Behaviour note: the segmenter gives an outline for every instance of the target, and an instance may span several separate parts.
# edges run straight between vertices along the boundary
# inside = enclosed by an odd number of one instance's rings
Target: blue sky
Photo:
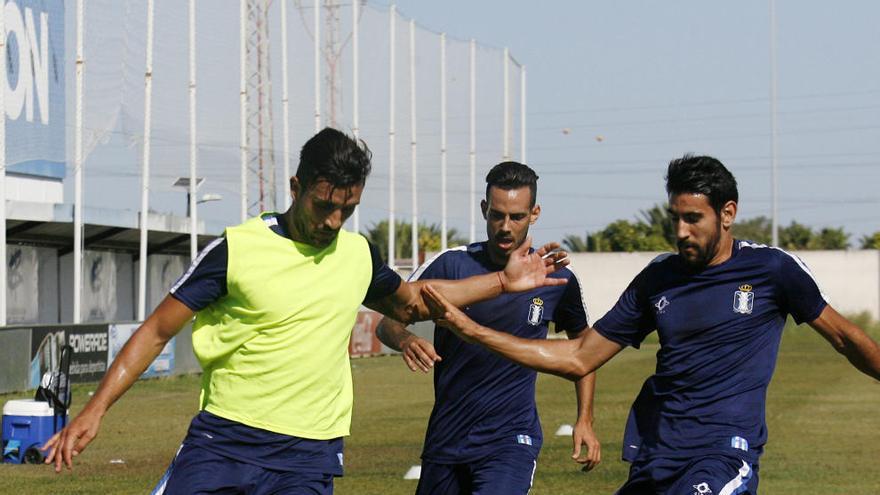
[[[396,5],[402,21],[398,26],[397,111],[397,218],[409,220],[409,105],[405,19],[414,18],[419,26],[457,40],[476,39],[481,47],[478,131],[484,138],[478,150],[477,183],[499,158],[500,48],[506,47],[528,70],[527,161],[540,175],[539,198],[544,214],[532,231],[540,242],[598,230],[616,219],[635,219],[639,212],[664,201],[663,178],[667,161],[688,152],[716,156],[732,170],[740,185],[740,219],[771,214],[770,0],[711,2],[695,0],[651,1],[400,0]],[[861,236],[880,230],[880,29],[880,1],[777,0],[779,209],[780,225],[796,220],[814,227],[844,227],[856,247]],[[143,90],[144,17],[141,3],[106,2],[88,11],[86,36],[86,129],[106,127],[105,135],[86,134],[88,142],[99,143],[86,160],[86,206],[139,209]],[[224,200],[199,206],[199,214],[213,232],[238,221],[239,146],[237,44],[237,2],[203,5],[199,13],[199,174],[208,176],[201,193],[222,193]],[[185,3],[161,1],[157,6],[157,38],[154,73],[151,209],[183,215],[184,191],[170,186],[176,177],[188,174],[188,155]],[[362,17],[361,134],[374,151],[374,167],[360,211],[362,229],[388,216],[388,139],[387,0],[376,0]],[[439,225],[438,63],[437,36],[422,29],[419,40],[420,183],[419,218]],[[291,147],[296,151],[314,131],[310,2],[298,2],[303,8],[290,11]],[[457,41],[451,58],[458,75],[450,76],[450,167],[454,167],[450,197],[450,227],[468,233],[467,156],[466,45]],[[345,86],[350,60],[341,60],[340,127],[350,130],[351,88]],[[274,64],[275,148],[280,150],[280,70]],[[69,53],[73,51],[72,9],[68,9],[66,33]],[[276,32],[272,31],[272,63],[281,63]],[[65,197],[73,201],[72,173],[69,166]],[[518,158],[518,129],[514,129],[514,158]],[[72,98],[68,98],[69,123],[73,117]],[[73,94],[73,77],[68,77],[68,94]],[[476,229],[479,237],[485,228],[480,220]]]
[[[768,1],[707,2],[698,0],[601,2],[589,1],[480,1],[448,0],[441,2],[403,0],[396,3],[401,15],[414,18],[422,25],[461,39],[475,38],[486,44],[507,48],[528,69],[528,161],[541,175],[539,198],[545,212],[534,231],[542,240],[595,230],[616,219],[635,217],[639,211],[664,200],[663,175],[667,161],[686,152],[717,156],[735,173],[740,185],[740,218],[771,214],[770,13]],[[880,230],[880,134],[880,30],[876,29],[880,3],[865,0],[840,2],[777,0],[778,133],[780,224],[796,220],[814,227],[841,226],[851,233],[854,244],[863,234]]]

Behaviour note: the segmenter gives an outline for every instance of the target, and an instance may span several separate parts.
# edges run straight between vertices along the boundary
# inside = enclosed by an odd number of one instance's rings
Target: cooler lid
[[[54,410],[47,402],[41,401],[36,401],[33,399],[8,400],[3,408],[3,416],[54,416]]]

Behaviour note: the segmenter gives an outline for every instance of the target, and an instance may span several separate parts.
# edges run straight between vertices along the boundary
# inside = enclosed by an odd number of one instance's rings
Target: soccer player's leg
[[[713,455],[692,460],[684,472],[666,493],[670,495],[756,495],[758,484],[757,468],[746,461],[735,456],[721,455]]]
[[[539,449],[533,446],[511,442],[501,446],[490,455],[471,464],[473,489],[471,493],[475,495],[524,495],[528,493],[533,483]]]
[[[151,495],[168,495],[217,494],[237,494],[242,493],[249,480],[259,468],[216,454],[199,447],[184,444],[179,451],[163,477],[153,491]]]
[[[416,495],[463,495],[471,493],[470,477],[468,468],[462,465],[442,464],[434,463],[423,460],[419,481],[416,491]]]

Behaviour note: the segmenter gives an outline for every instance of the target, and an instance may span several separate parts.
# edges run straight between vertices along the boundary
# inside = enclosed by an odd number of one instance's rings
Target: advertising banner
[[[130,324],[113,324],[109,325],[108,334],[109,340],[107,360],[109,366],[115,358],[119,353],[124,345],[141,324],[139,323],[132,323]],[[141,376],[143,378],[170,375],[174,367],[174,343],[175,337],[170,340],[165,346],[162,351]]]
[[[11,0],[5,3],[5,22],[7,34],[7,80],[2,84],[5,94],[7,171],[61,179],[65,176],[65,65],[64,0]]]
[[[70,380],[74,383],[96,381],[100,380],[107,369],[108,349],[108,333],[106,325],[63,325],[32,328],[31,347],[31,363],[29,373],[29,385],[33,388],[37,387],[43,374],[47,371],[58,369],[61,350],[65,343],[73,348],[70,366]]]

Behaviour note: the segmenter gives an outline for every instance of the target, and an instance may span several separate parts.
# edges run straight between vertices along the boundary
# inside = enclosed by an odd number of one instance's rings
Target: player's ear
[[[481,204],[480,205],[482,213],[484,219],[488,219],[487,215],[489,206],[487,201],[484,199],[485,200],[481,200]]]
[[[297,176],[291,176],[289,180],[290,186],[290,193],[292,198],[295,204],[297,199],[301,192],[301,184]]]
[[[729,201],[723,205],[720,212],[721,222],[722,227],[729,229],[732,225],[734,223],[737,211],[737,203],[733,201]]]
[[[538,219],[540,215],[541,211],[541,208],[539,204],[535,204],[537,205],[533,206],[530,212],[530,222],[529,220],[530,225],[534,224]]]

